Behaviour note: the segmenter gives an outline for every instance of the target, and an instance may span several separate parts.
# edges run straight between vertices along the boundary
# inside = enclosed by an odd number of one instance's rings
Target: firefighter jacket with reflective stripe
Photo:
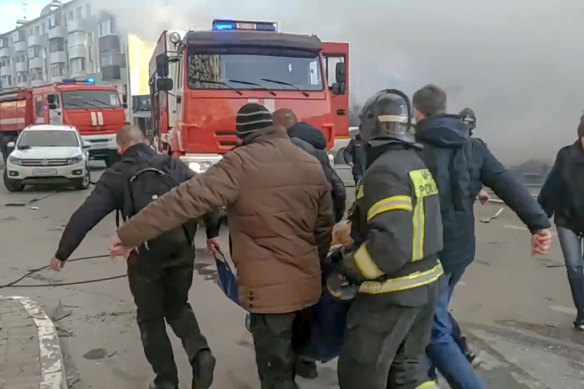
[[[352,254],[354,265],[362,277],[360,292],[367,294],[384,294],[408,290],[433,283],[444,273],[436,254],[442,249],[442,227],[438,191],[433,177],[417,154],[414,147],[392,140],[387,140],[368,147],[368,158],[370,165],[357,188],[356,201],[350,216],[352,223],[352,237],[357,244],[358,249]]]

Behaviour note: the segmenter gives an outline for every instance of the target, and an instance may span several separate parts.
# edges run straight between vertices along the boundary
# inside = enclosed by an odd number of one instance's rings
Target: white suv
[[[34,125],[26,128],[21,132],[16,142],[9,142],[8,148],[13,150],[8,157],[4,172],[4,184],[9,192],[19,192],[27,185],[48,184],[73,184],[78,190],[87,189],[90,183],[90,173],[88,167],[88,154],[86,150],[91,146],[84,143],[75,127],[58,125]]]

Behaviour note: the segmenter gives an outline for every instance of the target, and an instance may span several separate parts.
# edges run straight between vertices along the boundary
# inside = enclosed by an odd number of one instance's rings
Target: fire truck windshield
[[[316,54],[311,57],[296,57],[249,54],[202,54],[194,53],[189,56],[188,77],[189,89],[229,89],[248,90],[252,89],[265,90],[283,90],[322,91],[323,87],[319,58]]]
[[[62,92],[63,107],[67,109],[85,108],[120,108],[120,101],[117,93],[113,91],[99,90],[76,90],[72,91]]]

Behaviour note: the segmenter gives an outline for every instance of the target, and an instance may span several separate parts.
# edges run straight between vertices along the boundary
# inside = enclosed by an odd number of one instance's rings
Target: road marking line
[[[64,368],[62,354],[56,328],[52,321],[41,308],[37,302],[27,297],[15,296],[1,296],[0,298],[4,298],[18,301],[26,310],[34,322],[37,328],[39,345],[39,356],[41,368],[40,389],[66,389],[67,385]]]

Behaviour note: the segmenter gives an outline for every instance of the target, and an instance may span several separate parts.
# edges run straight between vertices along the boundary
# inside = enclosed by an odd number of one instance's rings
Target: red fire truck
[[[60,82],[33,88],[23,88],[0,91],[0,148],[5,160],[7,156],[7,143],[16,140],[19,132],[27,126],[35,124],[64,124],[76,126],[83,139],[91,143],[92,147],[89,151],[91,158],[105,160],[108,167],[117,159],[115,138],[117,131],[126,123],[125,104],[121,102],[116,87],[96,85],[94,79],[65,79]]]
[[[211,31],[188,31],[166,30],[160,36],[149,65],[153,130],[153,144],[162,152],[168,152],[185,161],[193,170],[201,172],[217,161],[236,144],[235,117],[239,108],[247,102],[258,102],[272,111],[281,108],[291,108],[301,121],[307,122],[323,132],[327,139],[329,149],[333,146],[335,137],[348,134],[348,67],[349,61],[348,44],[322,42],[316,36],[279,33],[276,23],[227,20],[214,20]]]

